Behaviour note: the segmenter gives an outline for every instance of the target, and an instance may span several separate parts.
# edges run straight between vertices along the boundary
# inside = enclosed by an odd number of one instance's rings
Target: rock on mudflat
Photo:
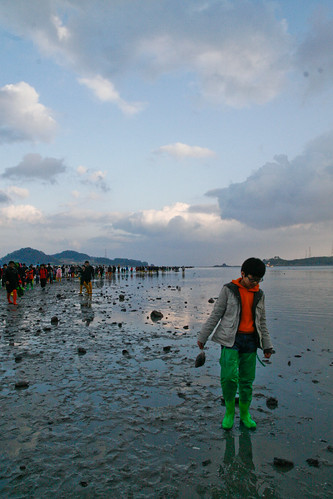
[[[198,354],[195,361],[195,367],[202,367],[200,366],[204,365],[206,359],[205,352],[202,352]]]
[[[15,388],[17,389],[21,389],[28,388],[29,386],[29,382],[26,380],[18,380],[15,384]]]
[[[80,355],[82,355],[86,354],[86,349],[82,347],[78,347],[78,354]]]
[[[156,321],[161,320],[163,318],[163,314],[159,311],[154,310],[154,311],[151,312],[150,316],[151,320]]]
[[[274,457],[274,461],[273,462],[274,466],[282,470],[287,471],[291,470],[294,466],[294,463],[284,458],[282,458]]]
[[[320,464],[318,459],[314,458],[309,458],[305,460],[307,461],[306,462],[310,465],[308,466],[319,467]]]
[[[57,316],[53,316],[51,319],[51,324],[58,324],[59,320]]]
[[[266,401],[266,406],[270,409],[274,409],[278,407],[278,401],[277,399],[273,397],[269,397]]]

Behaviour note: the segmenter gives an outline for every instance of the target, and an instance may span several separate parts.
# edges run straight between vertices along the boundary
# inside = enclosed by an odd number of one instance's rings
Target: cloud
[[[151,80],[167,74],[185,73],[191,77],[193,92],[207,99],[236,107],[268,102],[280,93],[291,65],[290,52],[294,48],[284,20],[277,20],[273,3],[261,1],[237,0],[230,2],[221,2],[201,0],[161,0],[155,3],[149,0],[112,2],[101,0],[90,2],[66,1],[66,11],[62,0],[20,2],[19,10],[16,2],[0,2],[0,16],[13,31],[29,38],[38,46],[41,53],[72,69],[79,76],[80,82],[85,84],[103,101],[113,102],[124,112],[135,113],[143,106],[126,102],[115,89],[114,81],[121,82],[124,75],[137,76]]]
[[[183,143],[178,142],[176,143],[159,147],[154,153],[164,153],[173,157],[180,159],[192,158],[199,159],[214,157],[215,153],[209,149],[197,146],[190,146]]]
[[[190,210],[190,204],[178,202],[170,206],[166,206],[160,210],[154,209],[148,210],[144,210],[121,217],[112,224],[113,228],[118,229],[134,234],[150,235],[154,237],[161,234],[165,234],[169,232],[176,233],[183,237],[186,231],[186,236],[192,238],[200,237],[205,238],[208,231],[216,230],[217,226],[222,226],[227,227],[230,223],[221,221],[219,214],[210,210],[208,213],[203,210],[194,212]]]
[[[15,186],[10,186],[6,189],[9,194],[19,198],[27,198],[29,195],[29,190],[24,188],[22,188]]]
[[[38,154],[32,153],[24,156],[22,161],[17,166],[6,168],[5,171],[1,176],[4,178],[10,178],[34,180],[42,180],[47,182],[54,183],[56,176],[66,171],[66,168],[63,163],[63,159],[49,158],[43,158]]]
[[[9,203],[11,200],[7,193],[5,191],[1,190],[0,191],[0,203]]]
[[[0,210],[1,215],[0,220],[0,225],[5,225],[9,223],[18,222],[22,222],[32,224],[40,223],[43,219],[43,215],[38,209],[31,205],[11,205]]]
[[[54,137],[56,129],[56,123],[51,114],[51,111],[39,102],[39,96],[35,89],[25,82],[21,82],[16,84],[9,84],[0,88],[0,143],[6,143],[26,141],[37,141],[48,142]]]
[[[263,229],[292,226],[298,224],[318,223],[333,220],[333,131],[320,137],[308,144],[303,154],[296,157],[290,162],[286,156],[276,156],[272,162],[266,164],[251,175],[242,183],[232,184],[227,188],[209,191],[206,195],[218,198],[222,220],[235,220],[254,228]]]
[[[144,107],[144,103],[130,103],[121,98],[119,92],[115,88],[113,83],[105,78],[99,75],[92,78],[79,78],[79,83],[83,84],[93,91],[96,97],[103,102],[110,102],[116,104],[119,108],[124,114],[132,115],[137,113],[141,111]]]
[[[82,165],[79,165],[76,170],[81,180],[80,181],[82,184],[90,186],[98,189],[104,192],[108,192],[110,189],[106,181],[107,172],[99,170],[93,170],[89,169]]]

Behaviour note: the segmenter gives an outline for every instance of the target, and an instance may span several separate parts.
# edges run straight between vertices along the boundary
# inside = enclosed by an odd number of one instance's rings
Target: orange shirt
[[[231,281],[238,286],[240,294],[242,306],[242,309],[240,321],[238,328],[238,332],[247,333],[249,334],[255,331],[253,314],[252,313],[252,309],[254,297],[254,293],[259,290],[259,285],[256,286],[250,289],[245,288],[240,284],[241,278]]]

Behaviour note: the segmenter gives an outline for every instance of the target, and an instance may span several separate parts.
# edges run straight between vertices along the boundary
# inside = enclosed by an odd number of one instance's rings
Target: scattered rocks
[[[273,397],[269,397],[266,401],[266,406],[270,409],[274,409],[278,407],[278,401],[277,399]]]
[[[294,467],[294,463],[291,461],[284,458],[282,458],[274,457],[274,461],[273,462],[274,466],[284,471],[288,471],[292,469]]]
[[[151,312],[150,316],[151,320],[155,321],[153,322],[161,320],[163,318],[163,314],[159,311],[154,310],[154,311]]]

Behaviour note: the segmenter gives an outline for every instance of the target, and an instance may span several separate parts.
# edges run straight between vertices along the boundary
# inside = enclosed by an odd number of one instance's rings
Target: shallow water
[[[207,299],[217,297],[222,284],[239,275],[240,268],[188,269],[185,274],[172,272],[151,277],[125,276],[111,280],[95,281],[92,299],[78,295],[78,281],[65,281],[48,286],[44,294],[39,287],[26,291],[17,308],[5,304],[5,291],[1,289],[0,388],[1,417],[0,495],[6,497],[266,497],[332,497],[332,434],[331,423],[332,389],[330,374],[332,368],[333,268],[268,268],[262,287],[266,294],[267,318],[276,353],[264,367],[258,363],[252,408],[252,414],[258,425],[254,433],[240,428],[238,415],[231,433],[220,430],[223,411],[219,381],[219,347],[210,341],[206,346],[206,364],[197,370],[193,365],[197,353],[196,334],[214,306]],[[294,468],[283,472],[273,465],[274,456],[293,460]],[[149,318],[152,310],[162,311],[164,318],[156,323]],[[278,407],[272,410],[265,405],[268,397],[278,398]],[[29,388],[14,388],[18,380],[28,380]],[[60,320],[57,326],[51,325],[51,317],[56,315]],[[318,466],[309,466],[307,458],[313,458]],[[78,346],[86,349],[86,354],[78,354]],[[125,294],[125,301],[119,301],[119,294]]]

